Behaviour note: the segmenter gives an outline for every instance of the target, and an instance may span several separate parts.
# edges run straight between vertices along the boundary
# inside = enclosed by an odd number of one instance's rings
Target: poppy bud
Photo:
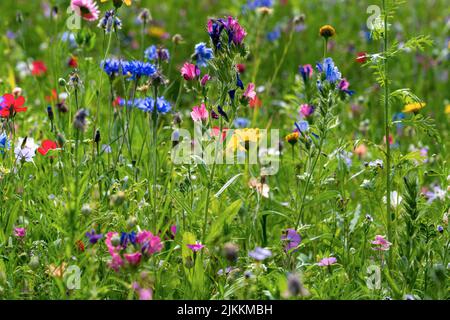
[[[53,121],[54,119],[54,114],[52,109],[50,105],[47,108],[47,113],[50,121]]]
[[[123,204],[125,200],[125,194],[123,191],[119,191],[119,192],[111,196],[110,201],[110,205],[113,206],[119,206]]]
[[[172,42],[177,45],[183,42],[183,37],[179,34],[175,34],[172,38]]]
[[[236,244],[232,243],[226,243],[223,249],[225,258],[230,262],[234,262],[237,260],[238,256],[239,247]]]
[[[101,140],[101,137],[99,129],[97,129],[95,134],[94,141],[97,145]]]
[[[86,216],[90,215],[92,213],[92,209],[90,205],[91,204],[85,203],[87,204],[83,204],[81,209],[81,213]]]
[[[63,78],[59,78],[58,81],[59,86],[63,87],[66,86],[66,80]]]
[[[22,95],[22,89],[19,87],[15,87],[12,92],[15,97],[16,98],[17,98]]]
[[[28,265],[29,265],[30,269],[34,270],[34,271],[38,269],[40,265],[39,257],[37,256],[32,256],[30,259],[30,261]]]
[[[136,226],[137,222],[137,218],[132,216],[133,217],[130,217],[127,221],[127,225],[128,229],[132,229]]]
[[[65,143],[66,141],[64,135],[63,135],[60,133],[58,133],[56,137],[56,140],[58,144],[58,146],[62,147]]]
[[[111,243],[114,247],[119,246],[121,242],[120,237],[119,235],[114,235],[111,239]]]

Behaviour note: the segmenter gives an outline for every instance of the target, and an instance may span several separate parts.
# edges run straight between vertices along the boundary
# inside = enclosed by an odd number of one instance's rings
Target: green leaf
[[[240,173],[234,176],[225,183],[222,187],[215,195],[216,199],[217,198],[233,183],[239,176],[243,175],[243,173]]]
[[[206,243],[211,243],[218,238],[221,234],[224,226],[231,223],[238,212],[242,205],[242,200],[236,200],[227,207],[212,224],[210,231],[206,239]]]

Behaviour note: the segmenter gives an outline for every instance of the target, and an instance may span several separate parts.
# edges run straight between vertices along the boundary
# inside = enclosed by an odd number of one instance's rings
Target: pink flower
[[[111,256],[117,255],[118,254],[120,250],[120,246],[116,246],[112,245],[112,239],[114,236],[118,236],[118,233],[116,232],[108,232],[106,236],[105,243]]]
[[[318,264],[318,266],[330,266],[336,263],[337,261],[338,260],[334,257],[329,257],[327,258],[323,258]]]
[[[176,225],[172,225],[170,228],[170,230],[173,236],[175,237],[175,236],[177,232],[177,227]]]
[[[231,42],[232,40],[235,45],[240,45],[243,41],[245,37],[247,34],[243,27],[239,24],[237,20],[230,16],[228,16],[227,20],[225,23],[225,27],[227,31],[229,36],[231,36]],[[209,30],[209,25],[208,28]]]
[[[312,105],[306,104],[302,104],[300,107],[300,112],[301,116],[305,118],[310,116],[312,115],[314,111],[314,107]]]
[[[132,285],[132,288],[136,291],[137,291],[139,296],[139,300],[152,300],[152,297],[153,293],[152,289],[141,288],[139,284],[136,282],[135,281]]]
[[[348,90],[350,84],[345,78],[341,80],[339,84],[339,89],[342,90]]]
[[[181,74],[184,78],[186,80],[192,80],[196,78],[200,75],[200,70],[196,65],[192,64],[186,62],[181,69]]]
[[[193,121],[200,121],[207,120],[209,114],[204,104],[200,104],[202,105],[199,107],[197,106],[193,107],[191,114],[191,119],[192,117]]]
[[[143,252],[147,253],[148,254],[152,254],[156,252],[160,252],[162,248],[162,244],[160,238],[160,237],[154,235],[149,231],[143,231],[138,233],[137,238],[137,243],[141,244]]]
[[[112,255],[112,260],[108,263],[108,266],[117,272],[118,272],[120,268],[124,263],[124,262],[120,256],[121,255],[116,254]]]
[[[209,74],[207,74],[203,76],[200,83],[201,83],[201,86],[205,86],[206,84],[211,78]]]
[[[89,21],[93,21],[97,20],[99,16],[99,11],[96,2],[92,0],[71,0],[71,7],[75,12],[77,14],[83,18],[85,20]]]
[[[251,83],[249,83],[243,95],[243,96],[249,100],[254,100],[256,97],[255,84]]]
[[[17,237],[25,237],[26,233],[26,229],[24,228],[15,228],[14,231],[14,235]]]
[[[374,250],[378,250],[385,251],[389,250],[391,243],[386,240],[384,236],[379,235],[375,235],[375,241],[374,239],[371,243],[377,247],[371,248]]]
[[[205,247],[205,246],[198,241],[194,244],[189,244],[186,246],[190,249],[194,252],[195,252],[199,251]]]
[[[143,255],[139,252],[134,252],[136,253],[128,254],[124,254],[124,256],[127,261],[130,265],[135,266],[139,264],[141,260],[142,256]]]

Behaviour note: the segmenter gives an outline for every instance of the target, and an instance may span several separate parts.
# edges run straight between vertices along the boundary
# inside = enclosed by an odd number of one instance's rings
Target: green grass
[[[153,289],[153,299],[385,299],[402,299],[409,294],[421,299],[449,299],[449,227],[442,219],[449,209],[449,196],[429,202],[422,193],[436,184],[446,192],[449,184],[448,147],[449,115],[444,112],[448,102],[448,6],[441,0],[432,7],[420,0],[401,5],[390,18],[389,46],[422,35],[433,41],[421,50],[402,51],[388,58],[389,117],[402,110],[408,99],[419,98],[427,104],[417,115],[407,113],[402,130],[390,122],[394,143],[390,151],[391,165],[390,189],[398,192],[404,200],[388,215],[382,198],[386,195],[385,108],[383,81],[377,81],[377,70],[354,62],[358,52],[383,53],[383,38],[367,41],[364,33],[369,1],[290,1],[284,6],[277,0],[272,13],[266,16],[253,12],[241,13],[242,1],[143,1],[118,9],[124,28],[108,37],[93,23],[82,21],[83,32],[92,38],[74,49],[60,39],[66,27],[68,1],[49,1],[58,7],[57,19],[45,17],[38,1],[19,1],[1,5],[0,93],[9,93],[18,85],[29,109],[15,116],[13,133],[12,120],[0,119],[0,131],[10,135],[12,147],[0,156],[0,299],[138,299],[131,286],[136,280],[143,287]],[[279,129],[281,138],[292,132],[301,104],[309,102],[318,107],[310,122],[311,130],[319,135],[318,144],[299,142],[293,147],[284,141],[278,174],[264,178],[270,190],[268,199],[249,186],[251,176],[261,181],[259,165],[174,164],[171,160],[174,112],[181,113],[181,128],[193,130],[190,112],[205,100],[208,108],[223,105],[230,118],[247,117],[255,128]],[[126,59],[142,59],[143,50],[154,43],[170,50],[171,60],[161,66],[169,84],[158,86],[158,95],[172,102],[172,112],[159,116],[156,129],[151,115],[140,110],[111,107],[111,92],[124,98],[154,96],[154,84],[147,92],[134,90],[135,83],[118,77],[112,83],[100,67],[101,59],[114,56]],[[204,42],[211,46],[206,29],[207,18],[236,16],[247,31],[245,42],[248,54],[237,54],[228,59],[215,59],[206,70],[215,76],[205,97],[180,76],[182,63],[190,60],[196,43]],[[344,100],[334,97],[326,116],[318,110],[329,101],[319,96],[315,81],[306,88],[298,72],[298,65],[315,64],[323,59],[323,42],[318,29],[328,23],[338,31],[327,51],[357,94]],[[104,241],[108,232],[148,230],[161,236],[164,247],[137,266],[116,272],[108,266],[110,256]],[[237,101],[242,92],[238,91],[235,106],[227,105],[227,90],[237,62],[247,66],[241,81],[267,88],[258,94],[263,106],[255,110]],[[18,138],[27,136],[39,143],[44,140],[65,141],[63,148],[46,156],[37,153],[32,164],[16,162],[14,152]],[[161,39],[146,32],[141,45],[141,26],[134,21],[143,7],[150,9],[153,19],[149,26],[162,27],[168,36]],[[43,77],[20,77],[17,64],[28,59],[44,61],[48,70]],[[284,229],[296,227],[303,240],[295,252],[286,253],[281,239]],[[78,74],[84,86],[76,92],[67,85],[72,69],[66,64],[71,55],[78,57]],[[297,274],[309,296],[286,295],[289,273]],[[52,89],[68,93],[66,114],[58,111],[55,101],[46,101]],[[89,110],[87,129],[81,133],[73,127],[73,118],[80,107]],[[259,264],[247,254],[257,246],[269,248],[273,255]],[[382,283],[373,291],[366,282],[370,266],[378,266]],[[372,250],[375,235],[387,235],[392,245],[386,252]],[[237,261],[229,262],[224,254],[224,245],[231,242],[239,248]],[[70,265],[82,271],[80,288],[72,291],[67,284],[73,280]],[[293,18],[304,14],[304,31],[290,32]],[[106,236],[91,246],[84,234],[92,229]],[[266,34],[279,25],[282,36],[274,42],[267,41]],[[335,256],[338,262],[330,267],[317,266],[321,258]],[[65,277],[51,275],[49,266],[65,265]],[[206,246],[196,254],[185,246],[199,240]],[[355,146],[365,144],[368,153],[360,159],[354,152]],[[340,150],[352,153],[350,167],[338,155]],[[54,131],[46,113],[49,103],[55,114]],[[212,119],[213,126],[233,128],[232,123]],[[27,228],[24,239],[13,235],[15,227]],[[383,168],[372,168],[366,163],[383,158]],[[233,265],[234,270],[227,275],[218,275],[219,270]],[[185,39],[178,45],[171,40],[176,33]],[[102,137],[98,147],[94,141],[97,127]],[[110,1],[99,6],[102,12],[113,7]],[[101,152],[102,144],[111,145],[112,153]],[[170,238],[170,226],[177,225],[176,237]],[[417,150],[428,147],[427,157],[422,158]],[[85,251],[78,249],[77,240],[84,241]],[[14,32],[14,40],[6,36],[7,30]],[[23,19],[19,23],[16,16],[19,12]],[[410,88],[412,93],[396,90]],[[421,44],[420,38],[411,44]]]

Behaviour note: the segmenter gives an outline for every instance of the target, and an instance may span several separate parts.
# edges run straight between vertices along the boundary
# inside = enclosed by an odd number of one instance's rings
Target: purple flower
[[[336,263],[337,261],[338,260],[334,257],[329,257],[327,258],[323,258],[318,264],[318,266],[330,266]]]
[[[92,228],[91,232],[86,232],[86,234],[85,234],[91,244],[95,244],[104,236],[101,234],[96,234],[95,230],[93,229]]]
[[[187,244],[187,247],[190,249],[194,252],[195,252],[199,251],[205,247],[205,246],[198,241],[194,244]]]
[[[301,237],[297,232],[295,229],[290,228],[285,230],[284,234],[281,236],[281,240],[285,242],[285,251],[287,252],[293,249],[297,248],[297,247],[301,242]]]
[[[256,247],[254,250],[249,252],[249,256],[254,259],[260,261],[262,261],[272,256],[272,252],[268,249],[263,248],[259,247]]]

